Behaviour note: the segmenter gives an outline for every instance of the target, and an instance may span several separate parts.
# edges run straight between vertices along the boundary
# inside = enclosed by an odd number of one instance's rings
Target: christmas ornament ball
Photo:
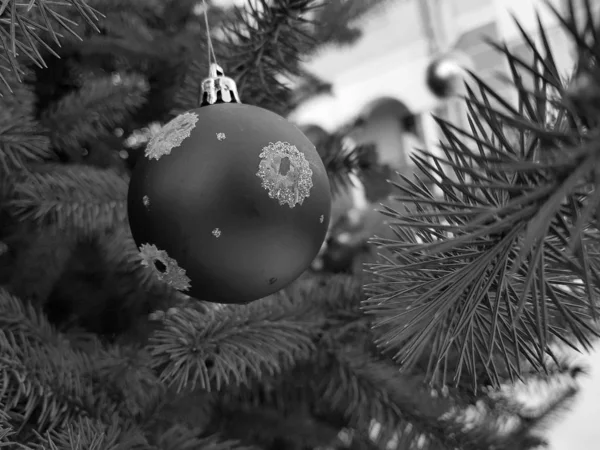
[[[454,57],[450,55],[444,55],[431,61],[426,70],[426,83],[431,92],[436,96],[440,98],[447,98],[453,96],[460,90],[461,82],[463,78],[464,71],[459,61]]]
[[[304,272],[318,253],[328,229],[331,205],[329,180],[324,166],[314,146],[300,130],[280,116],[263,108],[237,103],[215,103],[183,113],[164,126],[148,145],[145,154],[137,163],[131,177],[128,195],[128,215],[133,238],[140,249],[143,263],[161,279],[193,298],[218,303],[247,303],[274,293],[292,282]]]

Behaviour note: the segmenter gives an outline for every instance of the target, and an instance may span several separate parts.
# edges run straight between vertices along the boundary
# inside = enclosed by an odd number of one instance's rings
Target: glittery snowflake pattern
[[[221,230],[219,228],[215,228],[212,232],[213,236],[216,236],[214,237],[219,238],[221,235]]]
[[[145,156],[149,158],[158,160],[162,156],[170,154],[173,149],[181,145],[184,140],[190,136],[191,132],[195,127],[198,120],[198,114],[187,112],[178,116],[163,126],[159,132],[151,139],[146,148],[145,152]]]
[[[321,215],[319,219],[320,223],[323,223],[324,221],[324,215]]]
[[[183,268],[179,267],[177,261],[172,258],[164,251],[151,244],[143,244],[140,248],[140,253],[142,265],[152,270],[160,281],[167,283],[175,289],[182,291],[187,291],[190,287],[190,279],[186,276],[186,272]]]
[[[143,198],[143,203],[146,208],[149,208],[150,204],[150,200],[148,196],[146,194]]]
[[[226,137],[225,133],[223,133],[221,132],[216,134],[217,138],[220,141],[222,141],[227,138]]]
[[[281,206],[286,204],[291,208],[298,204],[302,205],[304,200],[309,197],[312,186],[312,171],[303,153],[294,146],[286,142],[277,141],[263,148],[259,156],[261,160],[259,164],[259,170],[256,175],[262,180],[262,187],[269,192],[269,197],[277,200]]]

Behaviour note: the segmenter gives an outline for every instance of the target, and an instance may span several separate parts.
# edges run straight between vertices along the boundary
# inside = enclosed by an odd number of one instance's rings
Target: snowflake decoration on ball
[[[262,187],[269,192],[269,197],[277,200],[281,206],[286,204],[291,208],[298,204],[302,205],[304,200],[309,197],[312,186],[312,171],[303,153],[298,150],[295,146],[285,142],[278,141],[263,148],[259,156],[261,160],[259,164],[259,170],[256,175],[262,180]]]
[[[191,112],[187,112],[178,116],[163,126],[159,132],[151,139],[146,148],[145,152],[145,156],[149,158],[158,160],[162,156],[170,154],[173,149],[180,146],[184,140],[188,138],[195,127],[199,118],[197,114]]]
[[[159,280],[166,283],[175,289],[182,291],[188,291],[191,285],[190,280],[186,274],[185,270],[179,266],[176,260],[168,256],[167,251],[159,250],[155,245],[149,244],[141,244],[140,251],[141,260],[142,265],[151,269],[155,274]],[[157,267],[160,263],[161,268]]]

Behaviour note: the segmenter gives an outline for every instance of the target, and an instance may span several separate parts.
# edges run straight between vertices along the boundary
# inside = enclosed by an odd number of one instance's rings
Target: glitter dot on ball
[[[226,137],[224,133],[220,132],[222,133],[217,133],[217,138],[219,141],[223,141]]]
[[[324,222],[324,215],[321,215],[319,220],[321,224],[322,223]]]
[[[269,197],[277,200],[281,206],[286,205],[293,209],[296,205],[302,205],[305,199],[309,197],[311,188],[313,187],[312,178],[313,173],[303,153],[298,150],[295,146],[285,142],[278,141],[263,148],[259,156],[261,160],[259,164],[259,170],[256,174],[262,181],[262,187],[268,191]]]
[[[143,203],[145,207],[146,205],[147,209],[150,205],[150,200],[148,196],[146,194],[143,198]]]
[[[159,280],[164,282],[178,290],[189,290],[191,281],[187,276],[185,270],[179,266],[176,260],[169,257],[165,250],[159,250],[154,244],[143,244],[140,249],[141,264],[153,271]]]
[[[184,140],[190,136],[192,131],[196,126],[198,119],[198,114],[191,112],[187,112],[177,117],[164,125],[156,135],[152,137],[145,150],[145,156],[150,159],[154,159],[159,160],[162,156],[169,155],[173,149],[180,146]]]
[[[215,228],[212,232],[213,235],[218,238],[221,234],[221,230],[219,228]]]

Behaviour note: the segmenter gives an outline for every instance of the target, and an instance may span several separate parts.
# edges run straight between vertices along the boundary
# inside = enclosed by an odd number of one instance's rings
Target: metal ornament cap
[[[215,63],[211,63],[209,71],[209,77],[203,80],[201,86],[201,91],[202,89],[200,106],[205,106],[223,103],[241,103],[237,89],[237,86],[234,80],[225,76],[222,67]]]

